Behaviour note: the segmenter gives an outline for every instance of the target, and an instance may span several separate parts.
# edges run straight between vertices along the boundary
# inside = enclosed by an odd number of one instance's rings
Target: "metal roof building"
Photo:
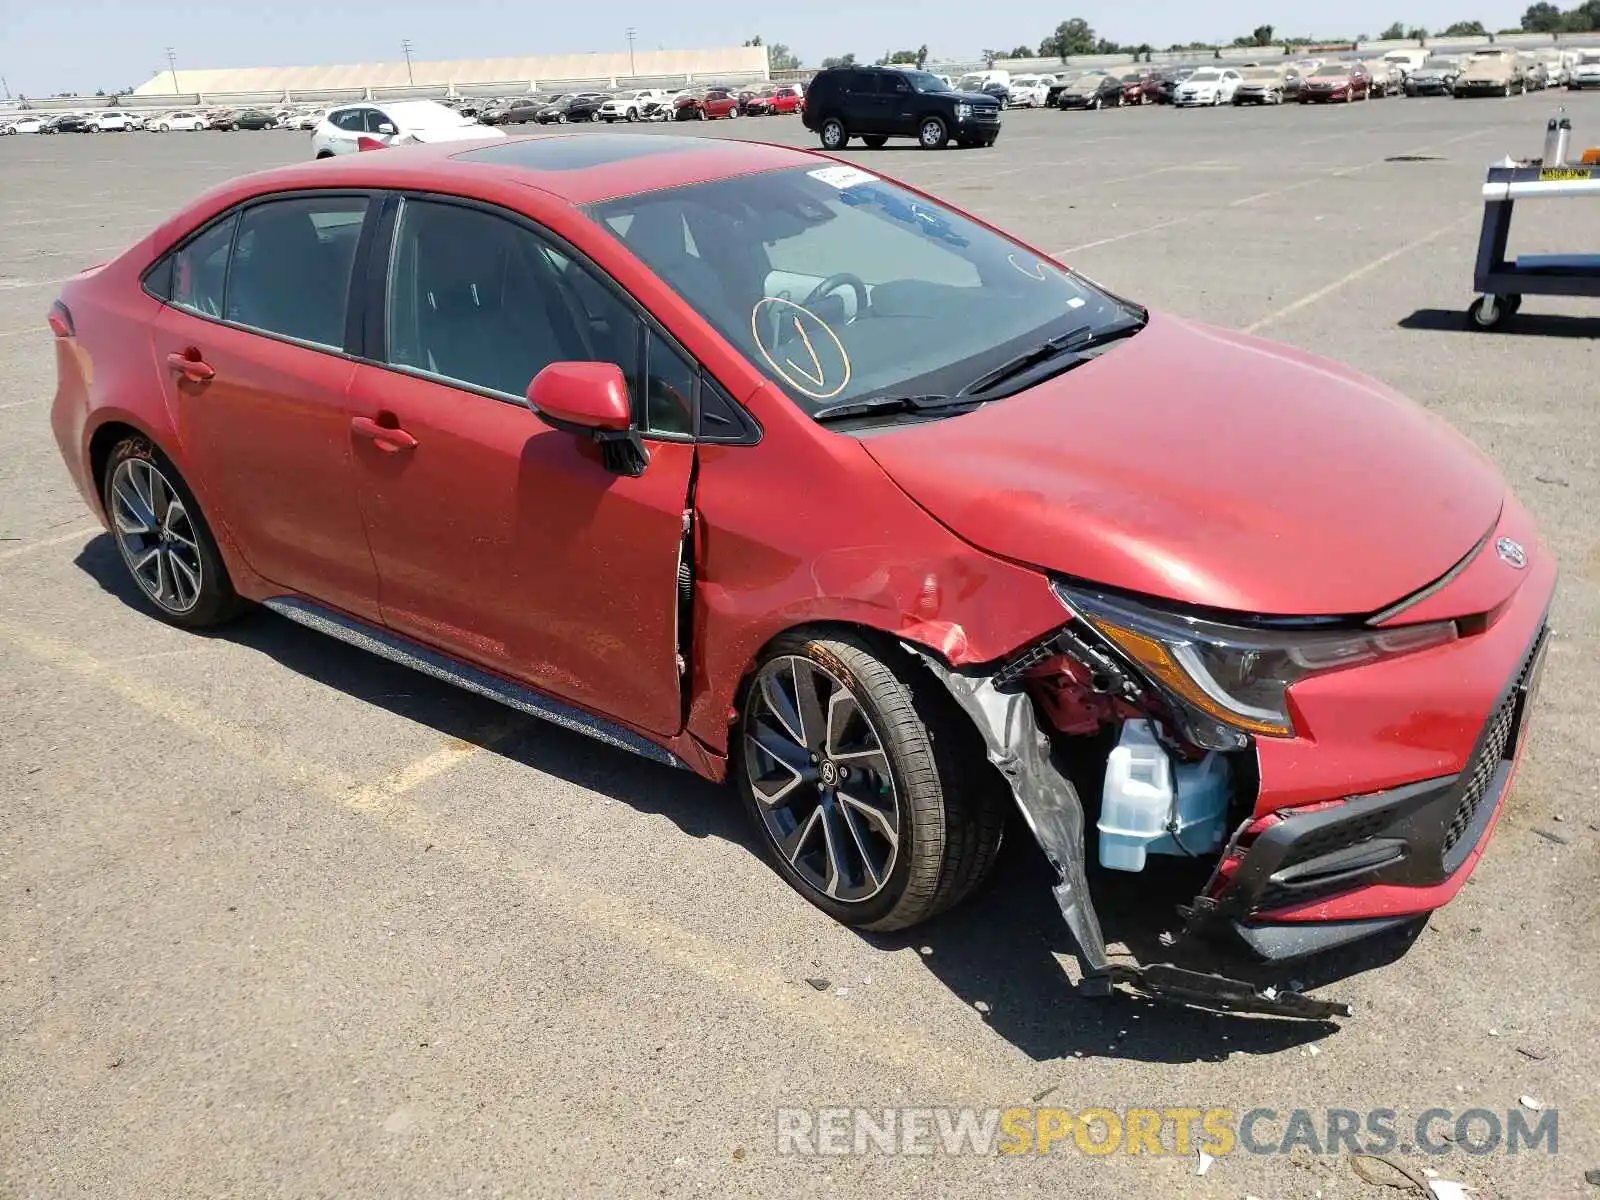
[[[744,79],[765,77],[769,63],[765,47],[735,47],[689,50],[594,53],[435,61],[387,62],[295,67],[187,69],[160,72],[133,90],[134,100],[156,100],[169,96],[288,95],[311,98],[321,95],[442,92],[523,91],[554,84],[591,84],[601,86],[647,85],[658,80],[681,84],[698,79]]]

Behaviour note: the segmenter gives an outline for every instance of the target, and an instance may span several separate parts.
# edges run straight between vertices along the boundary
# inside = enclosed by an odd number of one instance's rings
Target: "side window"
[[[180,308],[202,315],[220,318],[223,314],[223,302],[229,250],[238,218],[233,216],[214,225],[174,254],[170,294],[171,303]]]
[[[364,109],[352,109],[339,112],[330,118],[331,123],[341,129],[354,132],[364,131]]]
[[[401,208],[390,271],[386,325],[388,362],[521,399],[538,371],[556,361],[616,362],[628,379],[631,395],[638,398],[639,324],[631,310],[577,264],[568,261],[525,227],[485,211],[456,204],[407,199]]]
[[[911,92],[911,85],[903,76],[895,74],[887,74],[882,77],[885,92],[892,95],[903,95]]]
[[[652,333],[648,340],[646,383],[645,428],[650,433],[688,436],[695,432],[694,401],[697,378],[696,367],[659,336]]]
[[[393,123],[388,116],[377,109],[364,109],[365,125],[365,131],[372,133],[380,133],[380,126],[387,124],[393,126]]]
[[[334,196],[274,201],[250,207],[241,215],[228,278],[226,319],[236,323],[333,348],[344,346],[347,302],[353,263],[368,200],[360,197]]]

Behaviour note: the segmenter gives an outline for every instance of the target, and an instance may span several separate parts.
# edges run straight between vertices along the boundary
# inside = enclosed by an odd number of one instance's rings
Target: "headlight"
[[[1288,689],[1306,677],[1369,663],[1449,643],[1458,635],[1453,621],[1380,629],[1333,629],[1236,626],[1165,611],[1123,598],[1056,584],[1057,596],[1165,692],[1203,720],[1189,730],[1204,745],[1227,749],[1244,743],[1238,732],[1277,737],[1294,737],[1295,730],[1287,699]],[[1226,727],[1207,737],[1210,721]]]
[[[955,113],[958,120],[966,120],[971,118],[973,109],[971,104],[966,102],[959,102],[955,108]]]

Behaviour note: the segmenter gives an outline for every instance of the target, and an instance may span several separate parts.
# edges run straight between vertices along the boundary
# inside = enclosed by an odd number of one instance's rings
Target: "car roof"
[[[471,179],[481,185],[499,182],[524,185],[575,207],[623,196],[792,167],[826,165],[825,157],[792,147],[730,139],[663,134],[540,134],[478,142],[450,142],[391,148],[378,153],[337,156],[248,175],[218,189],[233,192],[229,204],[274,191],[335,187],[436,189],[449,192],[454,181]]]

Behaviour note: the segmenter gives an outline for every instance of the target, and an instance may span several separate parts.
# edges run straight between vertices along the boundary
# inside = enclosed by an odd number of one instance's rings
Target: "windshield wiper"
[[[1084,351],[1136,332],[1144,326],[1146,319],[1142,315],[1103,326],[1081,325],[1054,337],[1000,365],[967,385],[958,393],[958,397],[973,397],[989,391],[1039,365],[1064,353]]]
[[[941,394],[919,395],[903,395],[885,394],[845,402],[825,407],[812,414],[814,421],[825,422],[864,415],[875,415],[897,412],[934,412],[974,407],[980,402],[972,399],[954,398]]]

